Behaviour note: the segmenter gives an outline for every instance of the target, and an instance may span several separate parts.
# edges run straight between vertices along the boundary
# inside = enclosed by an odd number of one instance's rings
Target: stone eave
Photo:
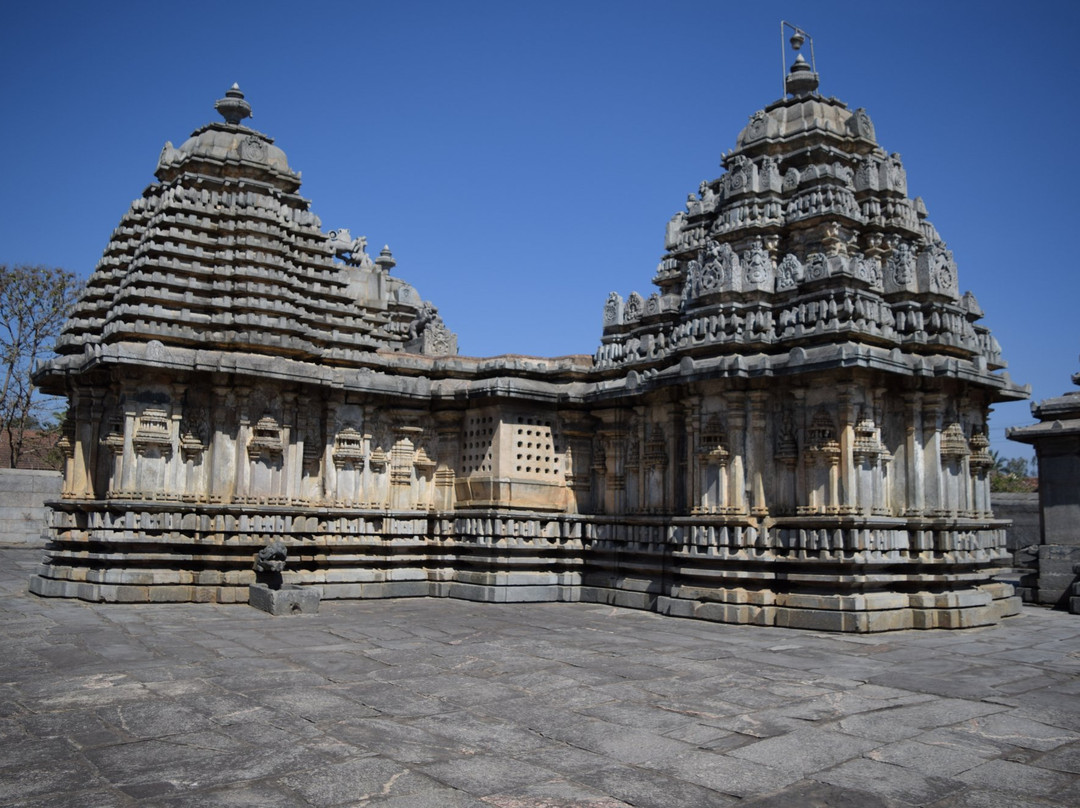
[[[936,355],[922,356],[854,342],[801,347],[774,354],[729,353],[696,357],[682,354],[651,366],[622,367],[590,372],[578,356],[547,360],[537,357],[503,356],[486,359],[467,357],[440,357],[384,352],[372,355],[372,366],[334,367],[317,362],[275,356],[163,346],[159,343],[116,342],[85,353],[54,357],[34,375],[44,392],[64,393],[64,379],[109,366],[126,366],[191,373],[227,374],[321,386],[352,392],[406,400],[501,398],[544,401],[587,402],[637,395],[665,387],[717,379],[783,377],[855,369],[906,376],[915,379],[951,379],[991,390],[995,401],[1021,400],[1031,395],[1029,389],[1015,385],[1007,375],[990,373],[982,362]]]
[[[1075,437],[1080,434],[1080,417],[1071,419],[1057,419],[1023,427],[1011,427],[1006,430],[1006,437],[1011,440],[1031,444],[1057,438]]]
[[[1032,415],[1039,420],[1053,420],[1080,418],[1080,390],[1059,396],[1046,399],[1031,405]]]

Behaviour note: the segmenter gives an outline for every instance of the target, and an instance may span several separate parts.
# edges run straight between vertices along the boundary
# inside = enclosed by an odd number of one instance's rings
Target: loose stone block
[[[248,604],[273,615],[318,614],[321,594],[316,589],[286,584],[279,589],[272,589],[266,584],[256,583],[249,586]]]

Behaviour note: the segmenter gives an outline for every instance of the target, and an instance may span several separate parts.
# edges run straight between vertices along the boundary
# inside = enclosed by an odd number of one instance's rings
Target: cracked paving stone
[[[334,806],[357,803],[366,800],[407,795],[439,788],[436,781],[395,761],[380,757],[362,757],[279,778],[278,782],[300,795],[308,803],[316,808],[330,808]]]
[[[452,787],[480,797],[535,783],[540,783],[558,779],[556,772],[523,761],[488,755],[478,755],[418,766],[419,770]]]

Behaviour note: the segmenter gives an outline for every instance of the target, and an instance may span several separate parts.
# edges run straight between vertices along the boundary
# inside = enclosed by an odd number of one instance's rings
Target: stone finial
[[[396,264],[395,260],[388,245],[384,245],[378,256],[375,260],[375,264],[385,272],[389,272]]]
[[[800,53],[792,66],[786,80],[786,86],[787,92],[794,96],[800,96],[810,94],[818,88],[819,82],[818,74],[813,72],[811,67]]]
[[[250,104],[245,99],[243,93],[235,82],[227,91],[224,98],[215,101],[215,108],[223,117],[227,124],[237,125],[246,118],[253,117]]]

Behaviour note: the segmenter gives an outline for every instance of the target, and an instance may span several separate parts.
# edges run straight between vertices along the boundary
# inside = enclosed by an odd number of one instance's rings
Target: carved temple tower
[[[788,75],[785,97],[751,116],[717,179],[704,182],[667,226],[665,250],[650,296],[612,294],[604,307],[601,345],[593,358],[457,357],[454,337],[411,287],[394,277],[388,249],[373,261],[347,231],[322,232],[281,152],[269,138],[240,124],[250,109],[235,86],[218,105],[226,121],[202,127],[178,149],[166,144],[153,183],[120,223],[40,383],[70,399],[64,496],[52,506],[52,545],[30,588],[39,594],[116,601],[181,600],[230,602],[245,599],[253,553],[275,538],[289,545],[291,581],[319,587],[323,597],[446,596],[495,601],[583,600],[721,621],[853,631],[982,625],[1019,609],[1010,587],[990,580],[1005,555],[1003,525],[989,510],[987,420],[992,403],[1026,396],[1009,378],[973,295],[959,293],[957,268],[919,198],[910,199],[900,158],[878,146],[868,114],[817,94],[818,78],[800,57]]]

